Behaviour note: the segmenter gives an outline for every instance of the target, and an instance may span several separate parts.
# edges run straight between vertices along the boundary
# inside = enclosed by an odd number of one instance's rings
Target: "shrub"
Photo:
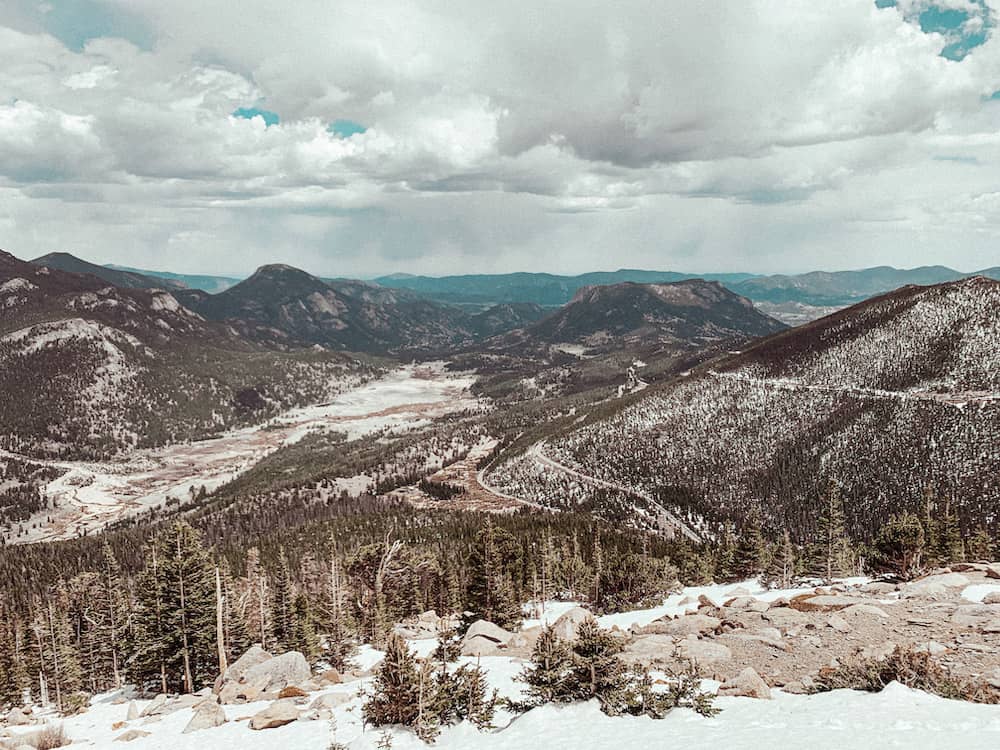
[[[812,689],[817,693],[843,688],[872,692],[879,692],[890,683],[895,682],[946,698],[993,704],[1000,702],[1000,695],[992,688],[953,676],[950,671],[934,660],[929,653],[917,651],[910,647],[898,647],[886,658],[871,658],[861,659],[856,662],[822,670]]]
[[[26,742],[38,750],[53,750],[64,746],[70,744],[71,740],[66,736],[62,725],[48,724],[37,732],[24,738]]]

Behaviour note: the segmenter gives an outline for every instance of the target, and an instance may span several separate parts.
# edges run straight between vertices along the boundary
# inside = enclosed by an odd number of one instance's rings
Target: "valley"
[[[2,451],[0,458],[14,458],[58,470],[63,473],[43,488],[53,507],[21,523],[23,533],[11,529],[6,537],[9,542],[26,543],[67,539],[90,533],[135,514],[194,499],[201,491],[210,493],[279,448],[295,443],[311,433],[338,432],[348,441],[377,432],[407,430],[453,412],[482,410],[486,406],[468,392],[473,379],[467,375],[446,374],[440,362],[400,367],[366,383],[342,384],[343,391],[331,402],[289,410],[259,425],[230,431],[219,437],[133,452],[121,460],[106,463],[41,461]]]

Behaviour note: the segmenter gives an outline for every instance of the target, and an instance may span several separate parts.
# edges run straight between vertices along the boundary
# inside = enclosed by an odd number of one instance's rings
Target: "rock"
[[[847,621],[837,614],[831,614],[827,621],[828,626],[841,633],[846,633],[852,631],[852,626]]]
[[[1000,579],[1000,566],[993,564],[989,564],[984,571],[987,578],[992,579]]]
[[[728,660],[732,658],[732,651],[726,646],[715,641],[701,640],[692,635],[680,641],[676,646],[678,657],[694,662],[697,666],[702,667]]]
[[[255,644],[246,651],[235,661],[228,667],[222,677],[223,682],[234,681],[239,681],[250,668],[257,666],[273,658],[272,654],[266,651],[259,645]]]
[[[1000,604],[1000,591],[993,591],[986,594],[982,600],[982,604]]]
[[[738,596],[725,602],[723,606],[734,609],[747,609],[757,600],[750,596]]]
[[[956,608],[951,617],[952,624],[963,627],[980,629],[995,620],[1000,613],[1000,610],[994,605],[987,605],[970,604],[966,605],[961,605]]]
[[[308,693],[297,686],[291,685],[282,689],[278,694],[279,699],[307,697]]]
[[[254,730],[260,730],[280,727],[295,721],[299,718],[300,713],[298,708],[290,701],[275,701],[266,708],[254,715],[250,720],[250,728]]]
[[[242,682],[227,682],[218,695],[219,702],[227,705],[247,703],[258,700],[269,684],[271,678],[267,675],[263,675],[254,683]]]
[[[309,706],[309,710],[314,710],[327,709],[331,710],[346,703],[350,702],[351,696],[345,693],[327,693],[316,697]]]
[[[318,679],[320,683],[329,685],[336,684],[341,684],[343,681],[342,677],[338,670],[332,668],[326,670],[320,674]]]
[[[729,678],[720,685],[718,692],[719,696],[737,696],[761,699],[770,699],[771,695],[769,687],[760,676],[752,667],[746,667],[737,676]]]
[[[243,674],[242,678],[244,682],[252,684],[262,681],[265,675],[268,679],[264,692],[280,690],[287,685],[304,682],[311,678],[311,670],[308,663],[302,653],[295,651],[289,651],[249,667]]]
[[[685,615],[673,620],[664,621],[663,632],[674,635],[704,634],[716,631],[722,623],[721,619],[707,615],[694,613]]]
[[[32,722],[28,715],[19,707],[13,707],[8,713],[4,722],[9,726],[24,726],[32,723]]]
[[[647,664],[670,657],[674,650],[674,638],[663,634],[650,634],[636,637],[626,645],[622,655],[623,660],[631,664]]]
[[[929,641],[915,646],[915,651],[925,653],[927,653],[932,656],[938,656],[945,653],[949,650],[946,646],[936,641]]]
[[[778,628],[786,631],[790,628],[804,625],[809,622],[809,618],[798,610],[787,607],[775,608],[773,607],[766,612],[762,614],[763,619]]]
[[[922,579],[905,584],[900,589],[900,598],[919,598],[933,600],[941,600],[953,598],[957,594],[957,590],[964,588],[971,584],[970,578],[960,573],[949,573],[928,576]]]
[[[983,633],[993,634],[1000,633],[1000,620],[994,620],[985,624],[982,628]]]
[[[858,590],[862,592],[880,596],[890,594],[896,591],[897,588],[895,584],[884,582],[872,582],[861,585]]]
[[[137,705],[134,700],[129,702],[126,718],[126,721],[131,721],[139,718],[140,715],[138,709]]]
[[[878,645],[869,645],[862,649],[860,653],[863,659],[876,660],[880,661],[889,657],[896,650],[896,644],[890,640]]]
[[[191,719],[182,732],[187,733],[220,726],[227,721],[226,715],[221,705],[215,702],[205,702],[195,711]]]
[[[557,636],[562,640],[575,640],[580,626],[584,622],[592,617],[592,613],[581,607],[574,607],[559,617],[552,626]]]
[[[150,733],[139,729],[130,729],[115,738],[115,741],[124,742],[130,742],[150,735]]]
[[[506,646],[513,636],[513,634],[488,621],[478,620],[471,626],[462,642],[460,653],[464,656],[479,656],[493,654],[502,646]]]
[[[762,613],[767,612],[771,607],[770,602],[754,599],[747,609],[753,612]]]
[[[127,725],[128,721],[117,721],[112,724],[112,731],[116,731],[123,728]]]
[[[878,617],[882,619],[889,619],[889,614],[883,609],[877,606],[866,604],[854,604],[840,611],[841,616],[854,615],[871,616]]]
[[[141,717],[147,717],[159,715],[163,710],[169,697],[164,693],[160,693],[154,697],[150,703],[144,708],[140,714]]]
[[[808,593],[791,598],[790,607],[796,610],[804,612],[816,611],[827,612],[838,611],[857,604],[865,604],[866,600],[860,598],[834,594],[826,594],[816,595]]]

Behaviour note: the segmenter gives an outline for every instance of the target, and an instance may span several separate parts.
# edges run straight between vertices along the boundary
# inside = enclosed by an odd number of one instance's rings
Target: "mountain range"
[[[966,532],[994,522],[1000,487],[1000,283],[980,276],[928,287],[909,286],[856,305],[815,322],[760,339],[739,353],[724,356],[617,403],[599,405],[564,432],[558,432],[492,470],[489,481],[501,491],[554,507],[625,501],[621,495],[608,498],[607,486],[628,488],[633,498],[654,498],[693,527],[720,533],[726,522],[762,524],[771,531],[789,529],[798,541],[813,538],[822,496],[831,480],[843,495],[852,537],[869,540],[894,512],[921,510],[928,495],[948,504]],[[553,473],[551,461],[565,468]]]

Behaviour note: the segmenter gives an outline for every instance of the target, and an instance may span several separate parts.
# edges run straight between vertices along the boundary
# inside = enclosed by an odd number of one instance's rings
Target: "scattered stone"
[[[877,606],[868,604],[856,604],[848,607],[840,612],[842,616],[852,615],[874,616],[882,619],[890,619],[890,615],[883,609]]]
[[[640,635],[626,645],[622,656],[625,661],[631,663],[649,663],[662,660],[669,656],[674,651],[674,638],[664,634]]]
[[[187,733],[220,726],[227,721],[224,709],[217,702],[205,702],[195,711],[191,719],[183,731],[183,733]]]
[[[132,728],[115,738],[115,741],[124,742],[130,742],[150,735],[150,733],[142,730]]]
[[[761,613],[767,612],[771,608],[771,604],[769,602],[755,599],[748,607],[749,610],[754,612]]]
[[[738,596],[725,602],[723,606],[734,609],[747,609],[757,600],[750,596]]]
[[[297,651],[289,651],[249,667],[243,674],[243,680],[247,683],[256,683],[266,676],[268,680],[263,692],[277,691],[290,684],[298,684],[311,678],[311,669],[303,654]]]
[[[653,633],[663,633],[678,636],[692,634],[703,634],[715,632],[722,623],[721,619],[703,614],[694,613],[685,615],[672,620],[660,620],[650,624],[647,628],[641,630],[641,632],[650,632],[651,625]]]
[[[771,699],[771,694],[768,685],[752,667],[746,667],[737,676],[729,678],[720,685],[718,692],[719,696],[737,696],[761,699]]]
[[[304,690],[294,685],[290,685],[282,689],[278,694],[279,699],[307,697],[308,693]]]
[[[866,584],[861,585],[858,590],[862,592],[881,596],[890,594],[896,591],[897,585],[886,582],[871,582]]]
[[[227,705],[248,703],[258,700],[268,686],[271,677],[263,675],[254,682],[232,682],[226,683],[218,694],[219,702]]]
[[[275,701],[266,708],[254,715],[250,720],[250,728],[254,730],[260,730],[280,727],[293,722],[299,718],[300,713],[298,708],[290,701]]]
[[[833,611],[838,611],[857,604],[865,604],[866,600],[860,598],[834,594],[824,594],[816,595],[808,593],[791,598],[790,607],[799,611],[805,612],[818,611],[822,612]]]
[[[348,694],[342,693],[327,693],[316,697],[309,706],[309,710],[316,710],[327,709],[331,710],[350,701],[352,697]]]
[[[1000,591],[993,591],[986,594],[982,600],[982,604],[1000,604]]]

